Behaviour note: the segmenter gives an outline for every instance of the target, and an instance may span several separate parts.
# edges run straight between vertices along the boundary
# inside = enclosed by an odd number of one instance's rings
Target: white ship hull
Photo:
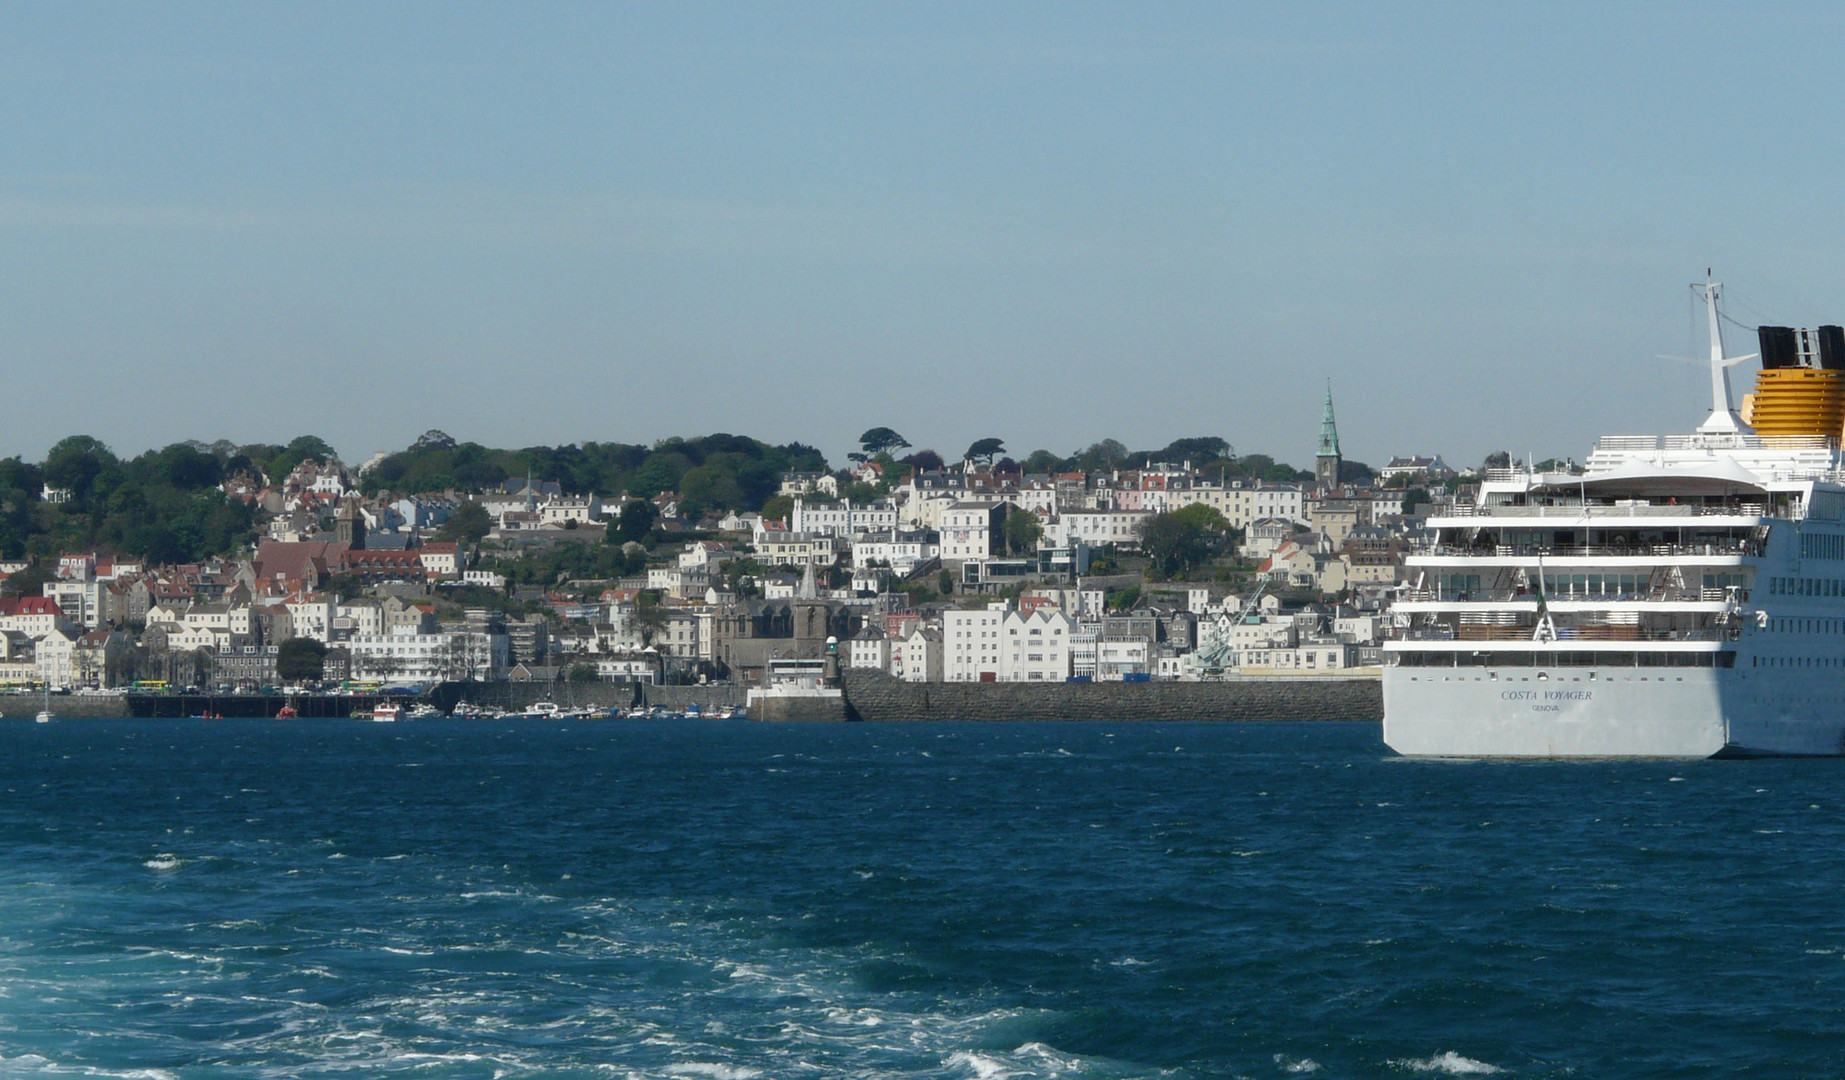
[[[1500,669],[1497,679],[1483,669],[1390,669],[1384,673],[1384,741],[1404,756],[1448,758],[1705,758],[1715,756],[1838,756],[1845,750],[1845,671],[1771,671],[1756,669],[1626,669],[1613,675],[1599,670],[1593,680],[1581,670]]]

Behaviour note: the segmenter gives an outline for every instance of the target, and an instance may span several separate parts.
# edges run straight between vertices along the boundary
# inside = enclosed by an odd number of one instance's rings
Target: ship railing
[[[1434,515],[1438,517],[1493,518],[1675,518],[1710,517],[1786,518],[1793,516],[1787,510],[1759,502],[1739,502],[1716,505],[1690,504],[1655,504],[1634,501],[1615,504],[1586,504],[1576,503],[1480,506],[1457,504]]]
[[[1486,547],[1457,544],[1435,544],[1422,553],[1439,556],[1480,557],[1488,556],[1565,558],[1699,556],[1751,556],[1760,554],[1760,546],[1752,541],[1739,540],[1732,543],[1665,544],[1645,545],[1588,545],[1560,547],[1554,545],[1502,544]]]
[[[1634,626],[1611,625],[1607,626],[1557,627],[1555,641],[1664,642],[1716,642],[1734,640],[1735,636],[1730,628],[1653,629]],[[1385,627],[1384,638],[1395,641],[1450,642],[1536,641],[1536,626],[1440,626],[1436,627]]]
[[[1544,594],[1548,603],[1597,603],[1654,602],[1675,603],[1726,601],[1735,592],[1739,601],[1748,601],[1748,590],[1735,590],[1729,587],[1713,588],[1682,588],[1614,591],[1552,590]],[[1399,595],[1399,602],[1496,604],[1537,601],[1537,594],[1528,588],[1475,588],[1471,589],[1409,589]]]
[[[1655,450],[1728,449],[1825,450],[1836,445],[1832,437],[1821,435],[1796,435],[1766,436],[1738,433],[1719,434],[1661,435],[1607,435],[1598,439],[1594,450],[1621,453],[1643,452]]]

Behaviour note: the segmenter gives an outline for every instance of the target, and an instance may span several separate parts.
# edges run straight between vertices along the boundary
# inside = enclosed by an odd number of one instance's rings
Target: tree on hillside
[[[963,456],[964,461],[977,462],[990,467],[995,458],[1004,452],[1004,440],[994,437],[985,437],[977,440],[971,444]]]
[[[1170,463],[1190,461],[1195,467],[1233,456],[1234,451],[1229,442],[1221,437],[1207,436],[1176,439],[1160,452],[1160,457]]]
[[[790,520],[792,513],[794,499],[789,496],[778,495],[766,501],[762,507],[761,513],[765,522],[769,521],[780,522],[786,527]]]
[[[1021,465],[1023,471],[1028,474],[1046,474],[1062,470],[1066,460],[1047,450],[1040,449],[1032,452]]]
[[[1340,483],[1355,486],[1368,486],[1375,482],[1375,471],[1364,462],[1353,460],[1341,460],[1339,474]]]
[[[1501,450],[1487,454],[1483,464],[1483,469],[1505,469],[1511,466],[1511,457],[1508,451]]]
[[[634,615],[634,624],[644,646],[650,646],[666,629],[669,619],[669,611],[661,604],[659,592],[646,590],[638,593]]]
[[[945,461],[936,451],[929,449],[924,449],[899,459],[899,463],[911,466],[921,472],[939,472],[945,467]]]
[[[48,454],[42,470],[46,481],[52,487],[68,490],[79,503],[86,500],[94,483],[103,472],[117,464],[116,456],[101,441],[89,436],[70,436],[55,444]]]
[[[1142,548],[1162,573],[1173,576],[1194,568],[1227,549],[1234,538],[1234,530],[1218,510],[1203,504],[1193,504],[1178,510],[1155,514],[1139,526]]]
[[[911,447],[910,443],[890,427],[874,427],[861,434],[859,441],[866,456],[873,456],[879,453],[893,453],[897,450]]]
[[[478,544],[494,526],[491,516],[482,503],[470,501],[462,504],[439,529],[437,534],[440,539],[453,541],[463,545]]]
[[[1034,551],[1043,531],[1037,515],[1028,510],[1014,507],[1003,522],[1002,532],[1008,554],[1017,554]]]
[[[282,643],[277,650],[277,677],[287,684],[317,681],[323,676],[325,657],[329,649],[325,644],[315,639],[306,637],[294,637]]]
[[[326,441],[316,436],[302,435],[292,440],[278,453],[262,466],[273,483],[280,483],[299,463],[311,459],[325,464],[337,460],[337,453]]]
[[[1087,472],[1104,471],[1119,467],[1129,458],[1129,451],[1125,445],[1115,439],[1102,439],[1074,455],[1076,467]]]
[[[646,498],[628,501],[622,508],[615,529],[611,530],[614,540],[620,542],[640,542],[646,540],[651,533],[657,520],[657,510]]]

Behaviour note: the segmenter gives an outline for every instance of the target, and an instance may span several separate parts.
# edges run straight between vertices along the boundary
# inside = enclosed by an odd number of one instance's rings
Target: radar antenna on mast
[[[1692,288],[1702,290],[1707,308],[1712,402],[1712,413],[1698,429],[1698,434],[1740,434],[1749,431],[1737,414],[1731,397],[1726,368],[1758,357],[1759,353],[1725,358],[1717,302],[1722,285],[1714,281],[1711,270],[1707,268],[1707,280],[1703,283],[1693,283]]]

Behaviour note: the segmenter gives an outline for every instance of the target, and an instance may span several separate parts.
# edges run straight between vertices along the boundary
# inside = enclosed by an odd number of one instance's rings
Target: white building
[[[760,561],[767,565],[819,566],[824,567],[833,565],[836,560],[835,540],[830,536],[777,531],[765,531],[754,545]]]
[[[1039,681],[1062,682],[1072,674],[1072,639],[1073,620],[1059,611],[1041,610],[1028,616],[1008,612],[1002,624],[1000,681]]]
[[[1221,485],[1201,483],[1191,489],[1189,502],[1201,502],[1218,509],[1233,527],[1243,529],[1253,522],[1266,518],[1277,518],[1292,522],[1306,522],[1305,493],[1299,484],[1236,480]]]
[[[881,536],[873,535],[855,540],[852,547],[852,561],[855,571],[875,566],[887,566],[900,575],[907,574],[920,564],[939,557],[942,551],[938,533],[926,530],[903,532],[893,530]]]
[[[1081,543],[1097,546],[1108,545],[1137,546],[1140,541],[1140,525],[1152,516],[1152,512],[1141,510],[1071,510],[1063,513],[1045,524],[1042,545],[1066,547]]]
[[[940,555],[945,564],[958,564],[967,560],[988,558],[993,554],[1007,511],[1007,504],[990,500],[964,499],[953,504],[941,512]]]
[[[542,524],[561,525],[573,521],[583,525],[598,520],[603,516],[603,507],[599,496],[590,494],[582,496],[564,496],[556,497],[541,504],[538,508]]]
[[[461,633],[419,633],[409,628],[401,628],[388,633],[372,632],[353,634],[346,644],[352,655],[353,677],[412,682],[430,682],[459,677],[465,672],[465,642]]]
[[[75,646],[81,635],[75,628],[66,625],[55,627],[36,642],[34,654],[38,678],[53,687],[68,687],[73,685]]]
[[[1100,637],[1096,643],[1096,669],[1094,677],[1099,681],[1120,681],[1128,674],[1151,674],[1151,648],[1147,640],[1138,636],[1119,638]]]
[[[651,649],[636,649],[599,657],[595,662],[599,679],[608,682],[635,682],[651,684],[656,682],[660,666],[658,655]]]
[[[1008,613],[1006,602],[996,602],[981,610],[944,612],[942,630],[944,658],[943,675],[945,682],[997,681],[1001,674],[1003,629]]]
[[[888,670],[890,663],[891,643],[884,631],[869,621],[847,643],[847,667],[855,669]]]
[[[104,617],[104,584],[93,579],[83,580],[47,582],[43,587],[43,595],[55,601],[67,618],[78,625],[91,630],[98,628]]]
[[[944,675],[944,645],[942,631],[934,627],[926,627],[919,624],[905,637],[891,640],[890,671],[893,676],[908,682],[942,682]]]
[[[296,636],[307,637],[325,643],[331,642],[337,604],[328,596],[314,595],[301,600],[289,601],[285,603]],[[150,621],[154,620],[150,611]]]
[[[798,496],[794,501],[789,523],[790,531],[848,538],[870,532],[886,532],[898,526],[898,512],[893,503],[885,501],[856,505],[849,500],[836,503],[810,503]]]

